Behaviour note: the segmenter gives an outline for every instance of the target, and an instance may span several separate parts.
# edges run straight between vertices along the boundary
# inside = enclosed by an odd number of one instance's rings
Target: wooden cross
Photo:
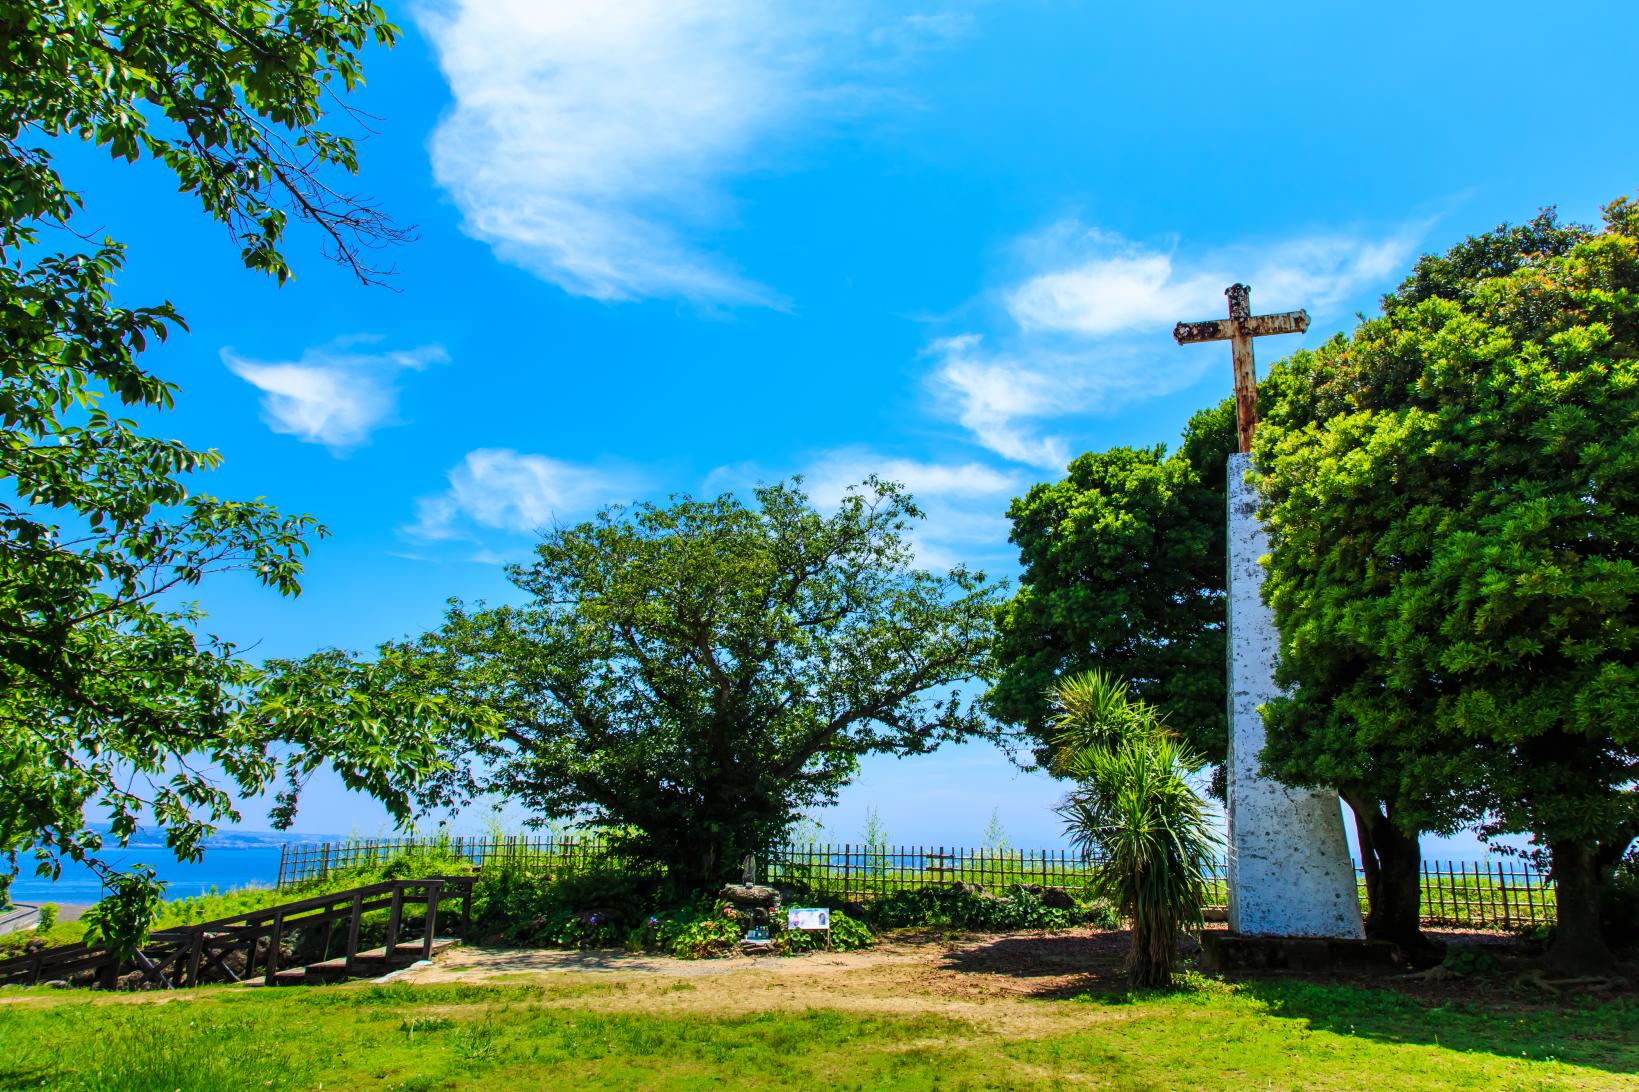
[[[1305,310],[1254,316],[1250,312],[1250,286],[1235,283],[1224,291],[1228,301],[1229,319],[1178,323],[1174,330],[1174,338],[1179,345],[1222,340],[1231,340],[1240,452],[1249,452],[1256,423],[1256,384],[1253,348],[1253,337],[1304,332],[1308,329],[1309,318]]]

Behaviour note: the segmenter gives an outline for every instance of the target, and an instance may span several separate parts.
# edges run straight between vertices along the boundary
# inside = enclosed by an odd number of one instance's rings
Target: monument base
[[[1405,973],[1414,969],[1401,948],[1389,941],[1345,938],[1250,936],[1235,933],[1207,932],[1201,935],[1201,967],[1211,973],[1258,971],[1324,971]]]
[[[1358,895],[1337,793],[1289,787],[1262,772],[1260,754],[1266,742],[1260,707],[1280,694],[1273,677],[1280,641],[1271,610],[1261,600],[1264,573],[1259,558],[1268,551],[1267,535],[1257,516],[1258,499],[1255,487],[1246,481],[1251,456],[1234,453],[1227,463],[1227,491],[1229,740],[1227,761],[1228,895],[1230,928],[1245,936],[1361,939],[1364,935]]]

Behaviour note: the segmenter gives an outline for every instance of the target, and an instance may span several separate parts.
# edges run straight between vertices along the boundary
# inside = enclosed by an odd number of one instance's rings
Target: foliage
[[[652,870],[634,870],[615,860],[549,867],[525,861],[504,861],[489,864],[480,872],[474,895],[474,924],[480,935],[487,934],[515,944],[535,944],[583,949],[618,947],[627,939],[630,923],[643,920],[657,904],[660,882]]]
[[[986,849],[995,853],[1000,853],[1010,851],[1011,843],[999,818],[999,806],[995,806],[989,820],[981,836],[981,845]]]
[[[1233,402],[1228,400],[1191,418],[1177,449],[1120,447],[1077,457],[1062,480],[1035,485],[1008,508],[1023,570],[1016,596],[998,613],[997,679],[985,701],[1000,720],[1021,726],[1035,742],[1037,759],[1045,765],[1053,728],[1050,695],[1058,681],[1095,667],[1128,680],[1135,694],[1160,709],[1196,750],[1221,763],[1227,746],[1224,693],[1225,459],[1236,447]]]
[[[171,409],[177,389],[144,368],[139,355],[184,323],[171,306],[125,307],[112,290],[125,253],[112,239],[78,251],[87,237],[74,222],[83,201],[60,172],[54,153],[76,139],[122,160],[154,159],[229,232],[246,266],[284,280],[291,273],[280,249],[291,217],[317,227],[334,257],[370,280],[361,252],[402,235],[380,213],[333,190],[330,175],[357,169],[352,140],[323,128],[325,105],[360,82],[359,55],[369,43],[390,44],[397,33],[374,4],[357,0],[105,0],[99,4],[17,0],[0,10],[0,375],[0,468],[10,500],[0,499],[0,854],[32,853],[41,874],[56,876],[64,857],[84,863],[107,878],[110,897],[130,900],[92,916],[130,943],[161,894],[149,873],[114,874],[102,854],[104,837],[83,823],[87,807],[111,818],[113,842],[123,844],[146,813],[181,859],[197,859],[214,824],[239,818],[233,796],[256,796],[287,777],[275,819],[288,821],[297,787],[319,762],[330,761],[348,786],[377,795],[398,818],[409,814],[409,790],[437,759],[424,740],[442,718],[433,702],[401,708],[372,689],[377,670],[332,657],[253,668],[231,642],[200,632],[201,610],[183,599],[209,576],[238,569],[281,595],[295,595],[309,544],[325,532],[310,516],[284,516],[264,501],[225,501],[192,489],[193,476],[218,466],[219,455],[143,434],[118,408],[149,415]]]
[[[1074,845],[1086,856],[1106,862],[1093,876],[1092,890],[1109,901],[1133,924],[1127,971],[1133,986],[1169,986],[1180,930],[1198,930],[1204,923],[1202,909],[1210,897],[1205,873],[1220,842],[1201,799],[1187,779],[1204,767],[1204,761],[1172,737],[1156,711],[1127,697],[1125,688],[1115,680],[1092,673],[1061,685],[1055,702],[1065,710],[1054,763],[1078,784],[1060,808]]]
[[[518,606],[472,609],[454,602],[441,629],[383,652],[413,664],[400,681],[406,692],[494,710],[502,724],[499,736],[453,755],[459,769],[441,782],[434,803],[460,803],[483,791],[522,800],[548,819],[572,820],[608,831],[625,855],[664,864],[677,894],[703,890],[734,874],[744,853],[763,850],[808,808],[829,803],[866,753],[914,754],[985,730],[985,721],[950,688],[986,672],[995,597],[980,575],[957,566],[941,577],[914,569],[905,533],[922,512],[899,486],[873,479],[847,493],[834,515],[812,509],[798,482],[758,487],[752,507],[733,495],[607,509],[590,522],[547,532],[531,565],[510,567],[509,577],[529,598]]]
[[[1399,821],[1415,830],[1475,821],[1485,835],[1528,831],[1553,857],[1560,925],[1549,957],[1564,967],[1598,971],[1609,964],[1596,928],[1599,886],[1639,831],[1639,439],[1639,215],[1627,200],[1609,206],[1603,232],[1562,229],[1539,217],[1525,238],[1547,237],[1546,250],[1497,260],[1508,240],[1477,241],[1440,268],[1426,264],[1384,315],[1271,371],[1262,393],[1267,409],[1255,443],[1272,543],[1267,593],[1281,633],[1280,681],[1293,690],[1266,710],[1271,742],[1265,759],[1284,777],[1307,784],[1361,783],[1400,808]],[[1464,269],[1478,277],[1455,290],[1450,279]]]
[[[683,911],[657,918],[655,922],[654,941],[651,945],[682,959],[698,959],[726,955],[735,950],[746,933],[732,907],[719,904],[702,903]]]
[[[1639,850],[1634,850],[1614,871],[1602,893],[1600,923],[1606,942],[1616,949],[1631,949],[1639,946]]]
[[[45,903],[39,907],[39,916],[35,928],[37,933],[49,933],[55,928],[59,913],[59,909],[56,903]]]
[[[782,921],[776,921],[773,938],[776,951],[783,955],[794,955],[828,948],[832,951],[849,951],[870,948],[874,943],[874,937],[868,925],[851,917],[842,911],[833,909],[830,914],[831,926],[829,936],[819,931],[786,929]]]
[[[162,901],[162,887],[155,883],[152,869],[138,868],[129,873],[114,876],[109,882],[108,896],[91,907],[82,916],[86,943],[101,943],[126,960],[146,942],[149,925],[153,922]]]
[[[1500,970],[1500,964],[1494,955],[1472,945],[1453,944],[1446,947],[1441,965],[1453,974],[1465,977],[1494,975]]]
[[[945,885],[902,889],[877,898],[867,905],[869,920],[880,928],[949,928],[986,932],[998,932],[1022,929],[1066,929],[1076,924],[1088,913],[1046,907],[1040,896],[1022,887],[1015,887],[1000,895],[990,895],[974,890],[971,885]]]

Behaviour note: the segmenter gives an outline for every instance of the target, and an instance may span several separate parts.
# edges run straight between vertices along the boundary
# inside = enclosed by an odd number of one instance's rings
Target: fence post
[[[265,967],[264,985],[271,986],[275,984],[279,965],[280,947],[282,943],[283,912],[274,913]]]

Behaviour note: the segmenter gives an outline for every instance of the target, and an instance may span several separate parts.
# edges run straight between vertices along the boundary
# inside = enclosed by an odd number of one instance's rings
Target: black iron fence
[[[1059,886],[1077,895],[1086,894],[1102,862],[1068,851],[866,844],[805,844],[776,846],[755,862],[758,881],[799,884],[817,894],[839,899],[865,900],[903,889],[962,882],[1000,891],[1015,885]],[[437,853],[464,860],[480,868],[505,861],[553,871],[621,861],[612,845],[597,837],[487,836],[355,840],[283,846],[278,883],[284,889],[306,881],[369,867],[408,853]],[[1428,924],[1497,928],[1550,924],[1556,919],[1553,881],[1532,865],[1519,861],[1466,862],[1424,861],[1422,876],[1422,914]],[[1219,906],[1228,900],[1223,862],[1213,863],[1206,877]],[[1357,864],[1357,881],[1363,906],[1366,882]]]

